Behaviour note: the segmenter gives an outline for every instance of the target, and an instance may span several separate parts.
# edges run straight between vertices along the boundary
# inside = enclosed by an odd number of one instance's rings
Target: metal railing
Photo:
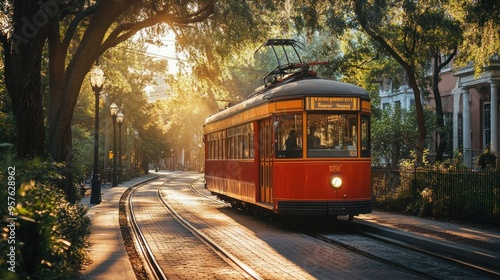
[[[500,169],[481,170],[465,169],[456,170],[421,168],[393,170],[374,168],[372,172],[372,184],[374,203],[374,208],[384,210],[399,212],[412,215],[432,217],[437,219],[469,222],[500,227]]]

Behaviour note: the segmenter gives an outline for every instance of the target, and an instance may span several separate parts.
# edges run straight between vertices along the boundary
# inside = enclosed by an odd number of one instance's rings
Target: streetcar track
[[[139,248],[140,253],[146,261],[145,262],[148,269],[149,274],[155,279],[161,280],[162,279],[167,279],[167,278],[158,262],[157,261],[150,247],[137,222],[134,215],[131,214],[129,217],[129,224],[133,230],[135,243]],[[128,202],[130,213],[134,213],[134,209],[133,207],[132,200],[129,196]],[[136,190],[141,187],[133,189],[130,194],[131,197]]]
[[[203,232],[199,230],[179,214],[169,203],[164,196],[166,195],[166,184],[178,177],[169,177],[167,181],[163,182],[151,190],[156,192],[156,197],[159,198],[165,208],[176,221],[195,236],[198,239],[214,251],[222,260],[229,264],[235,269],[241,273],[246,273],[248,278],[257,279],[264,279],[259,274],[219,245],[211,238]],[[315,239],[320,242],[363,257],[391,267],[409,275],[413,275],[423,279],[443,279],[437,273],[436,275],[412,268],[402,263],[382,257],[376,254],[365,251],[349,244],[334,240],[330,237],[320,235],[316,233],[306,233],[303,231],[301,232]],[[225,204],[224,202],[217,200],[194,187],[196,181],[200,180],[199,178],[195,179],[190,178],[188,183],[183,182],[178,184],[183,184],[188,185],[190,190],[198,195],[221,204]],[[132,203],[132,193],[145,185],[143,184],[134,188],[128,196],[130,212],[134,211]],[[416,248],[402,246],[409,250],[419,252]],[[138,245],[140,251],[148,252],[148,248],[142,249],[141,245]],[[164,275],[153,279],[167,279]],[[368,236],[369,239],[377,239],[376,237]],[[385,241],[391,244],[394,242]],[[149,266],[155,264],[146,264]],[[399,243],[394,244],[401,246]],[[360,235],[366,235],[358,233]],[[147,244],[147,241],[143,241]],[[144,259],[148,259],[146,256]]]
[[[144,265],[138,268],[137,264],[133,265],[134,271],[137,277],[142,279],[146,273],[146,279],[167,279],[155,257],[135,218],[133,214],[133,207],[131,198],[134,192],[148,183],[148,181],[128,189],[124,193],[120,199],[120,204],[127,205],[123,210],[120,206],[120,212],[124,211],[126,216],[126,225],[131,232],[127,233],[132,236],[133,244],[126,245],[126,247],[134,246],[134,249],[128,248],[127,252],[132,260],[132,255],[138,255]],[[120,226],[123,228],[122,221],[120,221]],[[122,233],[123,236],[123,229]]]
[[[442,278],[438,277],[435,277],[431,275],[408,267],[385,259],[363,251],[356,248],[343,243],[328,238],[317,234],[303,232],[304,234],[313,238],[321,241],[328,244],[336,246],[346,251],[351,252],[364,257],[384,264],[392,267],[401,271],[415,275],[427,279],[438,280]],[[193,183],[200,179],[196,179],[189,182],[189,187],[192,191],[200,196],[204,197],[211,200],[216,200],[211,197],[206,195],[194,188]]]
[[[479,265],[476,265],[471,263],[449,255],[445,255],[441,253],[434,252],[422,247],[418,247],[410,244],[387,237],[382,234],[378,234],[361,230],[347,225],[346,229],[352,232],[357,234],[366,236],[372,239],[378,240],[389,244],[420,253],[441,259],[451,263],[471,269],[490,277],[496,278],[500,278],[500,273]]]
[[[132,244],[128,244],[127,238],[124,237],[125,246],[130,260],[139,258],[141,260],[142,266],[135,263],[131,263],[135,274],[138,279],[155,279],[162,280],[167,278],[153,253],[137,222],[133,213],[132,196],[139,188],[143,187],[148,183],[161,177],[157,177],[141,183],[126,190],[120,198],[120,216],[123,214],[126,218],[124,222],[120,217],[120,225],[122,232],[122,236],[129,235],[131,236]],[[164,177],[168,179],[159,186],[161,186],[178,177]]]
[[[122,196],[119,202],[127,205],[126,213],[127,217],[127,224],[130,229],[135,248],[135,253],[139,255],[143,263],[142,271],[136,272],[137,279],[145,279],[143,274],[147,274],[147,279],[168,279],[155,257],[135,217],[133,203],[133,194],[138,190],[147,184],[143,183],[127,190]],[[264,278],[240,260],[219,245],[218,244],[179,215],[167,201],[162,197],[161,192],[163,186],[178,177],[171,177],[157,187],[157,195],[165,208],[175,220],[202,242],[215,252],[222,260],[230,265],[234,268],[238,268],[250,278],[260,280]],[[225,203],[212,198],[211,200],[225,204]],[[200,179],[195,179],[189,183],[189,186],[193,182]],[[134,270],[141,270],[141,268],[134,267]],[[199,196],[203,194],[198,192]]]
[[[143,264],[144,260],[140,255],[140,251],[138,251],[135,242],[136,239],[130,226],[129,221],[127,203],[128,198],[133,188],[128,188],[122,195],[119,202],[119,222],[121,233],[124,243],[125,249],[130,261],[132,268],[137,279],[141,280],[144,279],[149,279],[148,274]]]
[[[246,273],[253,279],[264,279],[254,270],[247,265],[221,246],[219,245],[208,236],[199,230],[186,220],[179,215],[173,208],[163,197],[161,194],[161,185],[158,188],[158,195],[166,208],[172,215],[175,219],[193,234],[215,251],[219,254],[222,254],[222,258],[227,262],[228,260],[241,269]],[[220,203],[220,201],[216,200],[205,195],[199,192],[195,191],[199,195],[203,196],[209,199]],[[191,187],[191,183],[199,179],[195,179],[189,183],[190,189],[194,191],[195,190]]]
[[[338,242],[330,238],[321,235],[315,234],[306,234],[314,238],[347,251],[351,252],[376,261],[392,267],[396,269],[428,279],[438,280],[442,277],[436,277],[427,273],[416,270],[400,264],[377,256],[354,247],[341,242]]]
[[[342,228],[358,236],[363,236],[371,240],[379,241],[389,245],[398,247],[409,251],[443,260],[452,265],[460,267],[466,270],[496,279],[500,276],[497,272],[478,266],[441,254],[424,249],[416,247],[380,234],[369,233],[350,227],[351,221],[343,224]],[[345,250],[368,258],[406,272],[428,279],[442,279],[442,277],[434,275],[414,269],[408,266],[373,254],[345,243],[319,233],[311,232],[302,230],[303,233],[313,238]]]
[[[431,251],[427,249],[417,247],[385,236],[381,233],[378,234],[370,233],[351,227],[349,223],[344,223],[343,229],[359,236],[363,236],[371,240],[375,240],[413,252],[440,259],[445,261],[453,265],[455,265],[497,280],[500,275],[498,272],[479,266],[442,254]],[[358,254],[393,267],[400,270],[428,279],[442,279],[442,277],[429,274],[409,267],[400,263],[383,258],[345,243],[319,233],[307,232],[303,231],[306,235],[353,253]]]
[[[384,264],[392,267],[398,270],[415,275],[427,279],[438,280],[442,278],[436,277],[431,275],[408,267],[374,255],[343,243],[328,238],[320,235],[319,234],[307,233],[304,232],[304,234],[322,242],[338,247],[346,251],[351,252],[364,257]],[[195,189],[192,183],[200,179],[196,179],[189,182],[189,187],[192,191],[200,196],[204,197],[211,200],[216,200],[211,197]]]
[[[200,196],[204,197],[210,200],[218,203],[224,205],[229,206],[230,204],[224,201],[214,198],[211,196],[205,194],[199,191],[195,188],[194,189],[193,183],[196,181],[202,180],[202,178],[197,178],[199,179],[193,179],[193,180],[189,182],[189,188],[194,192]]]
[[[301,232],[313,238],[348,251],[387,265],[404,272],[411,274],[416,275],[425,279],[442,279],[442,277],[432,275],[409,267],[404,265],[364,251],[349,245],[315,233]],[[347,227],[348,230],[357,234],[366,236],[372,239],[384,241],[386,243],[398,246],[411,251],[421,253],[442,259],[457,265],[472,269],[482,274],[495,278],[500,276],[497,272],[481,267],[450,257],[423,249],[397,242],[375,234],[370,234]],[[213,198],[204,194],[195,188],[192,183],[200,179],[198,179],[190,182],[189,186],[192,191],[201,196],[214,200]]]

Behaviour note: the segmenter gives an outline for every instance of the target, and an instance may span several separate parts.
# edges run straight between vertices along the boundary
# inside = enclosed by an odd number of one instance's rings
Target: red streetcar
[[[223,200],[227,201],[238,207],[251,207],[257,210],[266,210],[282,215],[306,215],[329,216],[347,215],[351,218],[355,215],[372,212],[370,140],[370,98],[365,90],[355,85],[317,78],[307,63],[290,63],[287,56],[287,64],[279,66],[264,78],[265,86],[259,89],[244,101],[207,118],[204,127],[205,153],[205,172],[206,188]],[[291,47],[295,50],[296,41],[286,39],[273,39],[267,41],[267,46],[280,48]]]

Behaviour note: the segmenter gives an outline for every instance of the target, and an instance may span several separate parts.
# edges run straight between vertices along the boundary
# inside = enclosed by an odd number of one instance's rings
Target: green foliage
[[[12,247],[15,254],[15,265],[6,262],[11,259],[5,253],[0,257],[1,279],[73,279],[79,272],[83,263],[87,258],[85,249],[90,231],[90,220],[86,215],[88,207],[78,204],[71,204],[67,202],[65,196],[53,183],[62,179],[57,171],[61,165],[41,161],[19,162],[12,161],[11,157],[6,156],[0,159],[0,165],[2,169],[0,176],[0,204],[2,231],[2,241],[0,245],[0,252],[11,252]],[[16,243],[6,241],[12,234],[7,225],[15,222],[15,233],[11,239]],[[14,181],[16,182],[15,193],[7,191],[8,182]],[[9,209],[9,201],[15,201],[15,207]],[[14,266],[15,274],[6,268]],[[7,174],[15,168],[15,173]]]
[[[432,217],[440,219],[457,220],[496,225],[500,224],[500,210],[498,203],[500,196],[498,181],[500,174],[500,169],[492,169],[482,172],[466,168],[462,160],[461,155],[457,153],[453,159],[440,163],[431,163],[429,151],[425,150],[422,164],[417,167],[414,152],[412,159],[402,161],[398,171],[374,169],[372,178],[375,200],[374,206],[376,208],[394,211],[411,215]]]
[[[0,60],[0,138],[3,143],[3,141],[11,143],[15,143],[15,139],[17,134],[15,130],[14,119],[12,112],[12,105],[6,89],[4,83],[4,70],[3,61]]]
[[[415,147],[415,140],[419,132],[416,129],[416,121],[414,109],[409,111],[402,109],[399,105],[394,108],[389,108],[383,111],[380,118],[372,118],[372,158],[374,166],[380,166],[384,165],[395,169],[399,164],[401,160],[410,158],[411,152]],[[431,109],[427,108],[425,112],[426,126],[433,129],[433,114]],[[432,132],[432,129],[427,130]]]
[[[217,111],[219,108],[215,102],[209,99],[208,95],[203,89],[198,87],[198,91],[190,91],[189,88],[197,88],[197,83],[188,75],[178,75],[172,85],[173,93],[169,99],[155,104],[156,109],[159,113],[161,119],[168,120],[168,124],[166,128],[167,141],[170,148],[166,152],[170,153],[170,149],[174,149],[174,153],[184,149],[192,152],[193,161],[197,158],[198,162],[189,163],[194,167],[203,161],[202,145],[203,126],[205,118]],[[228,101],[219,103],[226,105]],[[161,156],[158,152],[155,157]]]
[[[475,74],[479,75],[484,72],[485,68],[490,65],[493,57],[498,55],[498,51],[500,48],[500,7],[499,1],[491,0],[479,1],[468,0],[464,1],[451,1],[451,7],[449,11],[453,16],[459,20],[462,26],[464,39],[461,45],[459,53],[455,64],[460,67],[468,66],[472,61],[474,66]]]
[[[497,158],[496,154],[492,151],[491,150],[491,145],[488,145],[481,155],[478,157],[477,162],[476,164],[483,169],[488,168],[495,168],[496,166],[496,162]]]
[[[99,112],[100,128],[99,158],[108,160],[108,152],[113,149],[113,126],[109,111],[109,107],[112,102],[116,103],[124,115],[124,120],[122,128],[122,166],[125,172],[122,179],[130,178],[128,172],[133,168],[129,166],[131,155],[131,148],[135,146],[137,139],[137,144],[141,158],[147,164],[149,160],[155,158],[163,150],[167,150],[167,138],[165,126],[167,120],[160,117],[160,111],[156,110],[154,104],[149,104],[146,95],[145,88],[156,85],[156,79],[161,79],[166,75],[167,67],[167,61],[148,55],[146,46],[143,42],[127,41],[119,46],[109,50],[101,57],[100,62],[106,79],[105,88],[101,93]],[[87,80],[83,84],[81,93],[78,99],[72,124],[73,130],[73,154],[74,162],[71,169],[79,174],[73,178],[81,180],[86,172],[93,168],[93,158],[95,102],[95,96]],[[117,124],[117,148],[118,150],[119,132]],[[134,139],[134,131],[138,131],[138,138]],[[100,165],[100,171],[102,175],[104,166]],[[171,92],[164,92],[167,97]],[[101,159],[98,164],[103,164]]]

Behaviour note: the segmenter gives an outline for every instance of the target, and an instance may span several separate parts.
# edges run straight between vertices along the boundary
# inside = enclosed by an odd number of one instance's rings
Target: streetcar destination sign
[[[360,105],[359,98],[351,97],[306,97],[306,110],[345,110],[354,111],[360,109]]]

